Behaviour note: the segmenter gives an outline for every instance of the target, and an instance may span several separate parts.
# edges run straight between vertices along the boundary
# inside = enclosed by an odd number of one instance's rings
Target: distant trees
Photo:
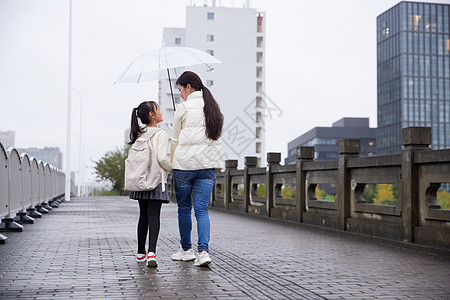
[[[386,205],[396,205],[397,201],[398,201],[399,195],[397,187],[395,184],[367,184],[364,190],[364,197],[367,203],[371,204]]]
[[[295,186],[292,186],[284,185],[281,190],[282,198],[295,198],[296,196],[296,190]]]
[[[101,181],[107,181],[111,183],[113,187],[113,189],[118,195],[122,195],[124,192],[123,188],[124,188],[125,158],[126,159],[128,155],[129,146],[124,146],[121,148],[116,147],[115,150],[106,152],[98,161],[94,161],[95,165],[94,169],[98,180]]]
[[[443,209],[450,210],[450,194],[448,190],[444,189],[443,190],[437,193],[437,201],[440,205],[442,210]]]
[[[319,185],[317,185],[315,191],[316,199],[320,201],[324,201],[335,202],[336,198],[336,195],[330,194],[325,191],[325,189],[321,189],[320,190]]]

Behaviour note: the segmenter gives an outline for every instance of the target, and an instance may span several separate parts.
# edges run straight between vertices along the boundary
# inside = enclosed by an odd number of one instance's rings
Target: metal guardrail
[[[24,153],[21,156],[18,151],[14,148],[5,149],[0,142],[0,216],[1,220],[0,227],[0,231],[23,231],[22,223],[34,223],[35,218],[40,218],[44,214],[59,206],[60,203],[64,201],[65,185],[65,173],[49,164],[31,157]],[[4,243],[8,237],[0,234],[0,243]],[[73,180],[71,183],[71,191],[74,192],[75,186]]]

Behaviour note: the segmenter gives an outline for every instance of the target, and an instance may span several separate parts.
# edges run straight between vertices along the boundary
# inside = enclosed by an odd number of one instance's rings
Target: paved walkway
[[[215,210],[211,211],[211,255],[213,262],[208,268],[195,268],[192,262],[174,262],[169,256],[178,249],[178,230],[175,204],[163,205],[161,229],[157,252],[159,265],[157,269],[151,269],[135,262],[136,241],[137,203],[125,197],[95,197],[91,198],[75,198],[70,202],[66,202],[33,224],[25,224],[22,233],[5,233],[8,238],[6,245],[0,245],[0,299],[244,299],[450,299],[450,260],[448,256],[417,249],[348,234],[329,232],[300,225],[229,213]]]

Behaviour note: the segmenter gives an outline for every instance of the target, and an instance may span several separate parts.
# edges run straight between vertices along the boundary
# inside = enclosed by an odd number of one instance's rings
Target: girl
[[[168,192],[165,188],[167,181],[167,172],[172,171],[172,165],[167,156],[168,142],[168,135],[165,130],[157,128],[157,124],[163,121],[163,116],[156,102],[152,101],[145,101],[132,111],[130,135],[130,145],[134,144],[139,137],[146,138],[146,136],[152,136],[148,141],[153,147],[158,162],[161,168],[161,182],[155,189],[147,191],[132,191],[129,198],[138,200],[140,210],[140,214],[137,229],[138,247],[136,259],[139,263],[147,261],[147,267],[157,267],[156,254],[156,246],[160,228],[160,212],[162,203],[170,203]],[[145,251],[145,245],[148,233],[149,239],[148,252]],[[146,126],[140,127],[138,119]]]
[[[178,79],[176,83],[184,102],[178,105],[174,118],[171,151],[171,159],[173,163],[174,185],[178,207],[178,218],[181,247],[178,252],[172,255],[172,259],[186,261],[195,260],[195,266],[204,266],[211,263],[208,245],[210,237],[210,222],[208,212],[208,204],[216,177],[215,170],[223,168],[222,153],[222,144],[220,140],[224,119],[218,104],[207,87],[204,86],[199,76],[192,72],[186,71]],[[198,242],[198,255],[196,256],[192,248],[191,239],[192,222],[191,218],[192,202],[194,206],[195,216],[197,220]]]

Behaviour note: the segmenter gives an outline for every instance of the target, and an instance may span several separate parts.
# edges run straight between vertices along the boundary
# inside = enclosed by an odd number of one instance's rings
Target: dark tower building
[[[424,126],[432,128],[432,149],[439,149],[450,148],[450,10],[450,4],[440,4],[411,2],[403,1],[377,17],[377,28],[378,118],[377,155],[399,154],[401,150],[401,128],[413,126]]]

